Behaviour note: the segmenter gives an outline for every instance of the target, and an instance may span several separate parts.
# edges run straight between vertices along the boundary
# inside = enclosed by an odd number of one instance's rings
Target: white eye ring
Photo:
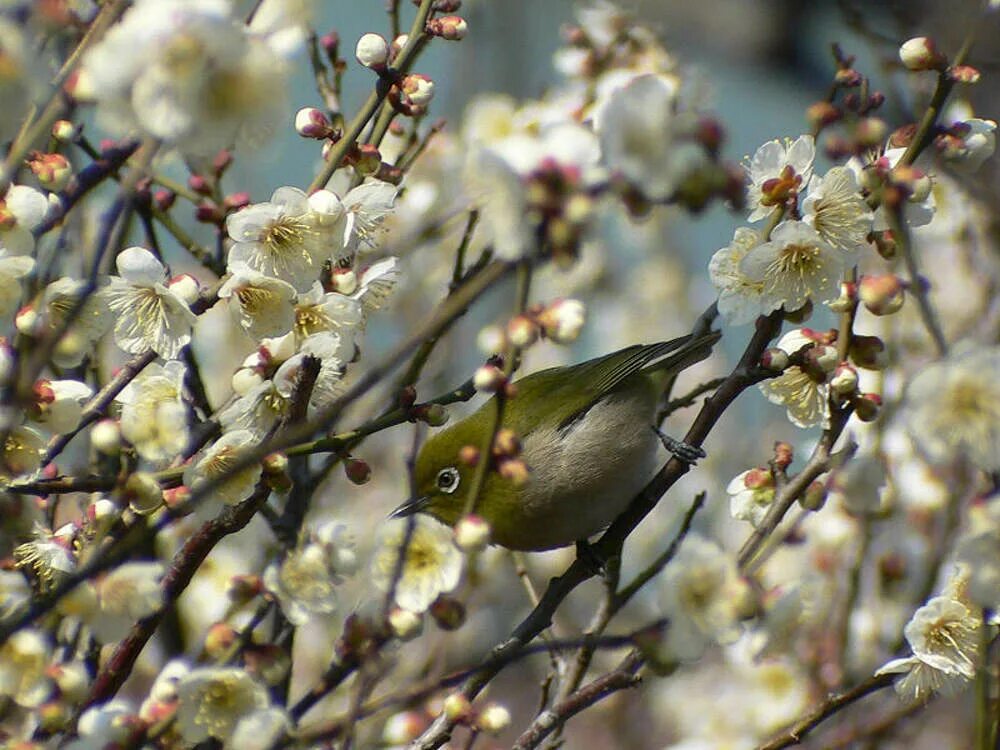
[[[436,477],[436,485],[438,489],[447,494],[451,494],[456,491],[460,483],[460,475],[457,469],[453,467],[449,467],[439,471]]]

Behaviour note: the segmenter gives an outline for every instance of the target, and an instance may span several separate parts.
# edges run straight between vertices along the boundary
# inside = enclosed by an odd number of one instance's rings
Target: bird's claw
[[[698,459],[706,457],[706,453],[701,447],[692,445],[675,439],[671,437],[654,425],[652,428],[665,448],[675,457],[682,462],[692,466],[696,463]]]

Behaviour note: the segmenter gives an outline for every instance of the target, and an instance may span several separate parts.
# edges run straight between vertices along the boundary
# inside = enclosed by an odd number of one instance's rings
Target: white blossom
[[[355,334],[363,322],[363,309],[361,303],[351,297],[335,292],[324,292],[322,285],[317,281],[308,292],[300,294],[294,310],[294,329],[298,342],[303,342],[311,336],[322,333],[331,334],[336,337],[338,344],[332,356],[347,360],[352,359],[355,340]]]
[[[266,709],[269,703],[267,691],[244,670],[232,667],[204,667],[193,669],[181,677],[177,683],[178,705],[176,716],[176,727],[184,741],[191,744],[202,742],[212,737],[225,742],[229,740],[240,720],[256,712]]]
[[[123,404],[120,423],[122,436],[133,444],[142,457],[153,462],[166,462],[184,450],[189,440],[188,409],[183,399],[183,388],[185,369],[181,361],[171,360],[162,365],[155,363],[149,365],[117,395],[117,400]]]
[[[230,275],[219,291],[219,298],[229,300],[229,308],[234,317],[246,333],[255,340],[272,336],[279,336],[291,330],[295,318],[294,309],[296,290],[292,285],[283,280],[266,275],[249,267],[245,263],[235,262],[229,266]]]
[[[112,322],[111,312],[100,295],[89,295],[81,306],[78,301],[86,286],[84,281],[63,276],[47,285],[35,302],[20,311],[15,322],[19,331],[27,335],[40,336],[65,328],[65,332],[53,351],[52,360],[57,366],[67,368],[79,366],[87,356],[93,354],[95,342],[103,336]],[[73,318],[66,321],[71,313]]]
[[[269,750],[283,737],[291,730],[292,723],[286,711],[279,707],[272,706],[255,711],[240,719],[231,735],[224,744],[224,750]]]
[[[852,253],[867,246],[867,236],[871,230],[873,214],[862,196],[855,173],[847,167],[839,166],[831,169],[821,178],[815,175],[810,179],[808,192],[802,204],[803,221],[813,227],[826,244],[845,253]]]
[[[772,233],[769,241],[752,247],[740,261],[739,269],[751,283],[763,284],[761,298],[763,311],[767,312],[782,307],[788,310],[799,309],[811,299],[822,303],[836,298],[845,263],[844,255],[830,247],[813,228],[801,221],[787,220],[778,225]]]
[[[393,582],[401,545],[405,542],[407,526],[412,522],[414,526],[405,554],[401,573],[395,589],[395,601],[399,606],[414,612],[424,612],[441,594],[451,592],[458,584],[462,573],[463,555],[453,544],[451,529],[420,514],[408,519],[391,519],[384,524],[377,537],[377,548],[372,565],[372,583],[383,591],[388,591]]]
[[[208,447],[195,456],[185,469],[184,483],[193,491],[206,482],[228,475],[226,479],[214,488],[196,507],[196,513],[201,520],[206,521],[216,517],[223,507],[236,505],[249,497],[260,479],[262,468],[258,462],[230,475],[232,468],[242,455],[254,447],[257,439],[253,432],[245,430],[233,430],[226,432]]]
[[[924,367],[907,387],[904,415],[908,431],[915,444],[933,460],[945,461],[964,456],[985,471],[1000,471],[1000,379],[988,375],[1000,371],[1000,347],[975,347]]]
[[[120,565],[93,583],[98,607],[92,616],[86,620],[95,637],[102,643],[112,643],[124,637],[131,627],[140,620],[158,611],[165,604],[164,594],[160,581],[165,571],[164,564],[156,562],[128,562]]]
[[[769,471],[765,469],[755,468],[743,472],[732,479],[727,486],[726,491],[730,498],[730,513],[733,518],[748,521],[752,527],[757,528],[764,518],[774,499],[775,491],[773,480]]]
[[[795,194],[804,189],[811,179],[815,154],[815,144],[812,136],[802,135],[794,141],[788,139],[784,141],[772,140],[759,147],[749,162],[748,173],[747,206],[752,210],[747,220],[752,222],[759,221],[772,213],[776,205],[768,202],[766,193]],[[778,181],[783,190],[777,191],[770,181]]]
[[[0,695],[10,699],[20,706],[27,708],[36,708],[48,699],[53,689],[53,684],[47,673],[50,660],[50,647],[45,637],[39,631],[32,629],[23,629],[12,634],[0,648]]]
[[[67,432],[77,426],[82,415],[84,404],[93,394],[93,389],[81,381],[75,380],[52,380],[50,381],[41,381],[42,396],[40,409],[34,421],[45,425],[55,433]]]
[[[35,245],[32,230],[44,219],[48,209],[48,201],[42,193],[28,186],[15,185],[10,187],[0,202],[0,315],[6,316],[16,308],[21,298],[20,280],[34,270],[35,262],[31,256]]]
[[[318,278],[324,263],[330,256],[333,233],[321,223],[310,206],[309,199],[303,191],[293,187],[281,187],[274,192],[270,201],[251,205],[227,217],[226,228],[234,243],[229,252],[228,265],[233,268],[243,265],[265,275],[288,282],[298,291],[307,291]]]
[[[113,700],[106,703],[90,707],[81,714],[78,724],[78,737],[64,746],[68,750],[104,750],[109,747],[125,746],[136,731],[136,727],[132,720],[135,716],[128,704],[120,700]]]
[[[354,299],[360,302],[365,316],[384,307],[388,299],[393,293],[402,273],[397,257],[389,257],[378,261],[362,271],[356,290],[347,293]]]
[[[151,349],[165,359],[176,359],[182,348],[190,342],[192,328],[196,318],[183,298],[165,284],[167,271],[151,252],[141,247],[130,247],[119,254],[115,263],[120,275],[111,277],[109,285],[99,293],[115,317],[114,332],[116,344],[126,352],[137,354]]]
[[[293,550],[282,561],[270,564],[264,573],[264,585],[276,596],[286,618],[295,625],[305,624],[313,614],[328,614],[335,611],[338,599],[337,586],[344,581],[344,576],[353,573],[356,567],[352,541],[346,536],[328,533],[325,543],[319,540],[309,541]]]
[[[751,322],[764,312],[763,297],[765,282],[751,279],[741,269],[741,263],[744,257],[761,242],[760,233],[744,226],[736,229],[730,245],[717,251],[712,257],[709,264],[709,273],[712,283],[719,290],[718,307],[719,313],[728,323],[738,325]]]
[[[258,142],[275,128],[285,108],[287,68],[265,36],[254,35],[232,16],[230,4],[224,0],[138,0],[85,56],[77,95],[97,98],[100,122],[118,132],[133,125],[192,156],[209,156],[233,143]]]

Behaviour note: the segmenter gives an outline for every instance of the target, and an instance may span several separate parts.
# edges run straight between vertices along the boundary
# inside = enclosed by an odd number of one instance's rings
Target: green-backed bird
[[[502,426],[513,430],[521,441],[521,458],[529,468],[528,480],[518,485],[495,471],[488,471],[475,511],[490,525],[492,542],[514,550],[547,550],[583,541],[609,525],[645,485],[656,470],[656,453],[661,440],[654,428],[658,409],[678,373],[707,357],[721,334],[714,332],[697,337],[687,336],[654,344],[636,345],[572,366],[550,368],[516,380],[514,395],[504,403]],[[452,526],[465,514],[475,469],[458,459],[463,446],[482,447],[494,421],[492,400],[466,418],[431,436],[418,452],[414,472],[416,496],[396,509],[392,516],[407,516],[420,511]],[[693,460],[701,451],[667,439],[668,447],[685,460]]]

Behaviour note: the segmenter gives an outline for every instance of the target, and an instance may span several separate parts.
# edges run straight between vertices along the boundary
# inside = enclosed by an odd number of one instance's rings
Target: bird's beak
[[[426,495],[414,498],[411,498],[399,506],[389,514],[389,518],[398,518],[411,516],[425,509],[429,503],[429,499]]]

